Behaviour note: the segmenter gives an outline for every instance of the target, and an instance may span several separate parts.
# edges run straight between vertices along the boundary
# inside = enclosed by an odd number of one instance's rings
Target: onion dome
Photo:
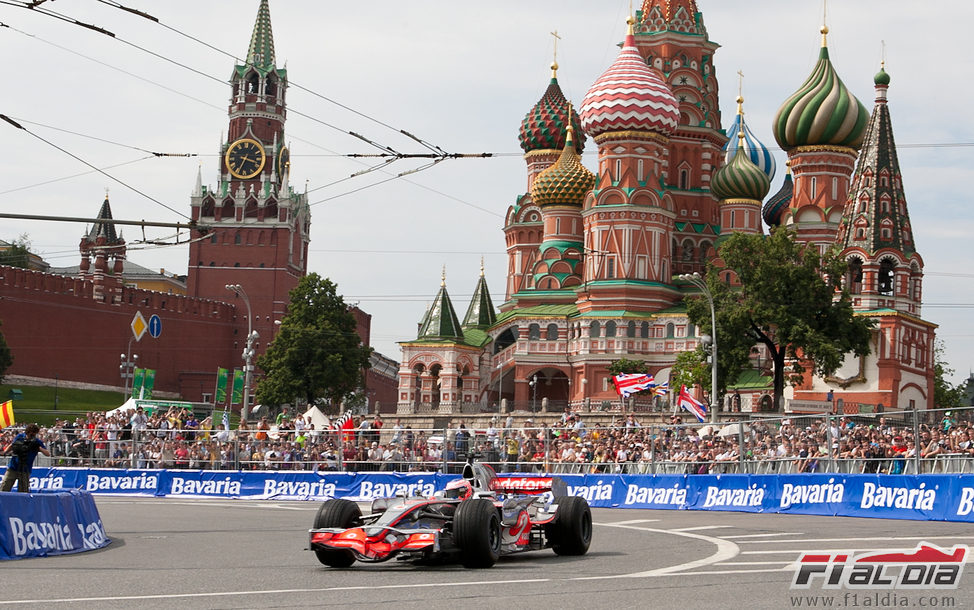
[[[731,161],[715,172],[711,180],[711,192],[721,200],[738,200],[743,199],[759,201],[766,196],[770,188],[770,179],[764,171],[752,162],[744,150],[744,144],[745,134],[739,131],[737,152]]]
[[[672,91],[657,71],[647,65],[637,50],[633,29],[633,20],[630,16],[628,32],[621,51],[616,60],[589,89],[582,103],[581,123],[583,129],[591,136],[613,131],[650,131],[668,135],[677,129],[680,117],[679,105]]]
[[[577,134],[575,148],[580,155],[583,151],[585,137],[580,130],[580,120],[578,114],[572,110],[557,81],[558,65],[555,61],[552,65],[552,77],[548,87],[543,96],[526,115],[521,124],[519,134],[520,146],[525,153],[541,150],[561,150],[565,147],[566,127],[569,123],[575,128]]]
[[[868,111],[840,80],[829,58],[826,36],[829,28],[822,27],[823,42],[819,59],[812,73],[801,87],[782,104],[773,122],[773,133],[779,145],[786,149],[803,146],[843,146],[857,149],[861,145],[869,115]]]
[[[792,176],[790,169],[790,164],[786,164],[787,170],[783,184],[777,193],[768,199],[762,210],[762,216],[765,222],[769,226],[780,226],[783,213],[790,205],[793,197],[794,187]]]
[[[890,78],[888,74],[885,70],[883,65],[880,71],[876,74],[874,78],[874,82],[876,86],[888,86],[890,83]]]
[[[728,131],[728,142],[724,145],[725,164],[729,164],[738,150],[737,145],[731,145],[737,141],[738,133],[744,133],[743,150],[748,156],[752,162],[768,175],[769,179],[773,179],[776,171],[776,163],[774,157],[766,146],[755,137],[745,122],[742,109],[743,99],[740,95],[737,99],[738,107],[738,113]]]
[[[583,165],[573,143],[574,130],[570,125],[567,131],[566,142],[561,155],[557,161],[538,175],[534,180],[531,190],[531,195],[534,203],[542,207],[550,205],[576,205],[581,206],[586,195],[594,186],[596,181],[596,175]]]

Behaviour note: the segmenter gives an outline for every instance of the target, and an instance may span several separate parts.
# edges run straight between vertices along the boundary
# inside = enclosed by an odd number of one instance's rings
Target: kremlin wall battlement
[[[189,400],[201,400],[203,393],[213,393],[216,367],[239,367],[243,339],[247,333],[246,320],[228,303],[119,286],[117,293],[107,289],[106,294],[119,295],[113,304],[95,299],[97,284],[89,280],[10,267],[0,266],[0,329],[15,359],[7,374],[93,384],[121,389],[124,381],[119,374],[120,354],[138,354],[138,367],[156,370],[155,388],[156,392],[175,393]],[[162,331],[158,339],[146,334],[135,342],[131,324],[138,311],[147,320],[157,314],[162,322]]]

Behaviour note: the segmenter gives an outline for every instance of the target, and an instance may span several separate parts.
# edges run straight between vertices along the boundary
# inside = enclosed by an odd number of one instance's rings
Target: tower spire
[[[261,0],[247,56],[247,63],[261,70],[270,70],[276,66],[276,61],[268,0]]]

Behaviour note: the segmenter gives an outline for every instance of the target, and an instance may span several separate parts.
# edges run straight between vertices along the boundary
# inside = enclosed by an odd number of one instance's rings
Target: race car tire
[[[577,496],[558,496],[554,501],[558,506],[554,521],[545,526],[546,537],[555,553],[559,555],[584,555],[590,546],[592,535],[592,520],[590,508],[585,498]]]
[[[361,510],[355,502],[340,498],[326,501],[320,507],[315,518],[314,529],[327,528],[340,528],[345,529],[357,526],[361,517]],[[343,568],[351,566],[355,560],[354,556],[350,550],[337,550],[315,549],[315,555],[322,564],[332,567]]]
[[[454,540],[461,553],[461,563],[467,568],[489,568],[495,564],[500,555],[501,539],[500,518],[497,510],[491,501],[485,498],[473,498],[461,502],[457,508],[453,522]]]

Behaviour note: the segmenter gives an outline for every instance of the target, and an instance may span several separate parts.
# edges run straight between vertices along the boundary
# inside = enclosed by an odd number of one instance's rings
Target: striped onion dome
[[[628,32],[621,51],[616,60],[589,89],[582,103],[582,128],[593,137],[610,131],[651,131],[668,135],[677,129],[680,117],[679,105],[670,88],[656,71],[645,63],[637,50],[633,30],[633,20],[630,16]]]
[[[725,164],[729,164],[739,149],[736,145],[732,146],[737,140],[738,133],[744,132],[743,149],[753,163],[768,175],[769,179],[773,179],[776,171],[776,163],[774,157],[766,146],[756,138],[744,120],[742,105],[744,100],[740,95],[737,99],[738,107],[738,112],[727,133],[729,141],[724,145]]]
[[[565,147],[566,127],[569,123],[569,117],[577,135],[575,145],[577,153],[582,154],[584,146],[585,136],[580,130],[580,120],[578,114],[571,109],[557,81],[557,63],[552,63],[552,77],[548,87],[541,99],[528,112],[520,125],[519,138],[520,146],[525,153],[541,150],[561,150]]]
[[[777,193],[768,199],[762,210],[762,216],[765,222],[769,226],[780,226],[783,213],[790,205],[793,197],[794,187],[790,166],[788,164],[785,178],[781,187]]]
[[[782,104],[773,122],[773,133],[780,146],[786,149],[803,146],[819,146],[828,145],[858,148],[862,142],[869,117],[867,109],[845,86],[836,73],[830,60],[827,45],[828,27],[822,27],[823,41],[819,60],[812,73],[801,87]]]
[[[766,196],[770,188],[770,178],[762,169],[755,165],[744,151],[744,133],[739,132],[737,154],[725,165],[715,172],[711,180],[711,192],[721,200],[738,200],[743,199],[759,201]]]
[[[574,128],[568,127],[565,146],[558,161],[540,173],[534,181],[531,190],[532,199],[538,206],[561,205],[574,205],[581,206],[586,195],[594,186],[596,181],[596,176],[582,164],[579,156],[573,144]]]

